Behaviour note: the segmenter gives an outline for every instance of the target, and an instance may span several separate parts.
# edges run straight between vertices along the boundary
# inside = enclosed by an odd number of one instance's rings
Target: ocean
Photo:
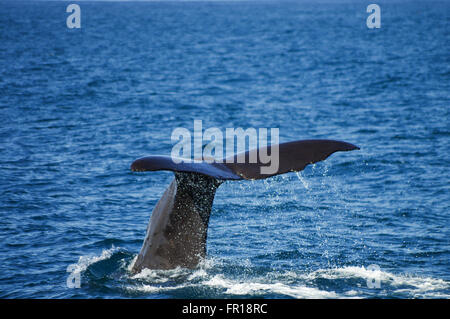
[[[81,8],[81,28],[67,28],[67,1],[0,1],[0,298],[450,298],[450,203],[449,199],[450,103],[450,2],[380,1],[381,28],[367,28],[367,1],[131,2],[76,2]],[[130,164],[138,157],[154,154],[169,155],[174,144],[170,135],[178,126],[193,130],[194,120],[201,120],[205,128],[279,128],[280,142],[307,139],[336,139],[359,145],[360,151],[338,153],[303,170],[257,181],[228,181],[217,190],[209,225],[207,256],[196,269],[145,270],[135,275],[129,270],[142,245],[151,211],[174,176],[171,172],[131,173]]]

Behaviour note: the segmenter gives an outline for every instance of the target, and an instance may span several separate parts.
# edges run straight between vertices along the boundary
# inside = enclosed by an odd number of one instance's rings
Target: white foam
[[[190,270],[179,267],[169,270],[161,270],[149,269],[145,268],[137,274],[131,276],[132,279],[141,279],[149,282],[156,283],[161,283],[166,282],[172,279],[180,277],[189,273]]]
[[[192,274],[192,270],[180,267],[174,269],[168,270],[159,270],[144,268],[138,273],[131,276],[131,278],[136,279],[143,279],[150,282],[162,283],[175,278],[188,275],[188,280],[192,280],[196,278],[207,277],[207,270],[212,268],[218,264],[217,260],[211,259],[202,259],[196,269]],[[131,272],[133,266],[137,258],[137,255],[128,267],[128,271]]]
[[[311,272],[303,272],[292,270],[281,272],[270,272],[261,276],[240,278],[233,275],[217,274],[218,265],[223,265],[223,261],[209,258],[203,260],[194,271],[180,267],[170,270],[159,270],[143,269],[139,274],[131,274],[131,269],[136,257],[127,267],[129,278],[140,280],[134,284],[125,286],[125,290],[147,293],[162,293],[192,287],[209,287],[221,290],[223,294],[234,295],[248,295],[261,296],[273,294],[282,295],[297,298],[357,298],[367,296],[367,294],[393,296],[399,294],[403,297],[412,298],[450,298],[450,282],[445,280],[408,274],[396,274],[386,271],[368,269],[362,266],[350,266],[315,270]],[[102,251],[101,256],[81,256],[71,273],[80,273],[86,270],[89,266],[102,260],[110,258],[119,249],[114,247]],[[339,292],[322,290],[316,287],[314,281],[319,279],[325,279],[333,281],[342,280],[360,279],[361,283],[352,283],[353,287],[342,287],[348,291]],[[368,280],[376,280],[380,282],[381,289],[367,290],[365,285]],[[178,281],[178,284],[162,285],[171,281]]]
[[[224,288],[226,294],[237,295],[245,295],[249,294],[256,295],[261,295],[271,293],[284,295],[296,298],[338,298],[335,292],[324,291],[313,287],[308,287],[300,285],[288,285],[280,282],[270,283],[251,282],[241,281],[242,282],[226,279],[221,275],[217,275],[202,284],[212,287],[219,288]]]
[[[409,274],[395,274],[380,270],[371,270],[364,267],[351,266],[341,268],[325,269],[318,270],[304,276],[306,278],[310,280],[321,278],[333,280],[359,278],[365,281],[370,280],[376,280],[380,282],[381,289],[383,286],[392,288],[394,289],[388,293],[391,294],[402,293],[407,294],[413,297],[450,298],[448,292],[450,289],[450,282],[440,279],[417,276]],[[406,287],[408,288],[396,288],[399,287]]]
[[[100,256],[80,256],[78,261],[74,266],[72,269],[71,274],[73,275],[78,274],[84,271],[91,265],[100,261],[108,259],[119,249],[113,246],[109,249],[103,250]]]
[[[199,269],[192,273],[188,278],[188,280],[192,280],[201,278],[205,278],[208,277],[208,274],[206,270],[204,269]]]
[[[152,293],[160,293],[181,289],[187,286],[187,285],[167,286],[157,286],[145,284],[141,284],[143,285],[131,286],[126,286],[125,289],[131,292],[135,292]]]
[[[225,289],[224,294],[235,295],[255,295],[278,294],[288,296],[295,298],[337,298],[338,296],[333,292],[324,291],[316,288],[297,285],[291,286],[280,282],[272,283],[265,283],[241,281],[241,282],[229,279],[225,279],[222,275],[217,275],[207,280],[199,283],[186,282],[186,283],[174,286],[166,286],[145,284],[125,287],[127,290],[135,292],[154,293],[162,293],[185,288],[198,287],[202,287],[206,286],[218,289]]]

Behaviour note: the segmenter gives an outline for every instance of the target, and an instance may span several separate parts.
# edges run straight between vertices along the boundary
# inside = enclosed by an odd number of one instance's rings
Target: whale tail
[[[152,171],[167,170],[175,172],[196,173],[212,177],[221,180],[250,180],[266,178],[284,173],[303,170],[308,164],[312,164],[324,160],[332,154],[339,151],[349,151],[359,149],[358,147],[352,144],[344,142],[331,140],[304,140],[291,142],[255,149],[214,162],[206,161],[192,161],[180,159],[175,159],[168,156],[149,156],[138,159],[131,164],[131,171]],[[267,154],[271,153],[271,159],[274,151],[279,154],[274,160],[278,161],[277,170],[270,172],[263,169],[267,167],[267,163],[260,154]]]
[[[280,144],[252,150],[226,158],[219,162],[193,161],[179,161],[167,156],[150,156],[138,159],[131,164],[131,171],[155,171],[166,170],[175,172],[175,178],[157,204],[153,211],[142,248],[133,266],[133,272],[138,272],[144,268],[157,269],[170,269],[180,267],[194,268],[206,254],[206,241],[209,218],[216,189],[223,182],[227,180],[252,180],[265,178],[293,171],[301,171],[309,164],[321,161],[338,151],[349,151],[359,149],[357,146],[344,142],[329,140],[305,140]],[[270,151],[272,160],[276,161],[275,170],[267,170],[267,157],[257,156],[262,153],[267,155]]]

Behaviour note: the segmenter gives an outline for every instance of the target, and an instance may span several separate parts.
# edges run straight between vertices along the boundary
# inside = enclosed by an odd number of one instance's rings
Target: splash
[[[225,289],[224,293],[230,295],[257,296],[261,296],[275,294],[301,299],[324,298],[336,298],[338,297],[335,292],[324,291],[314,287],[309,287],[301,285],[291,285],[280,282],[270,283],[246,281],[227,279],[222,275],[218,275],[203,283],[208,286],[220,289]]]
[[[80,274],[88,269],[88,267],[94,264],[104,260],[110,259],[113,255],[113,254],[119,250],[120,249],[113,246],[109,249],[103,250],[100,256],[80,256],[78,261],[72,269],[71,274],[72,275]]]
[[[106,262],[121,258],[120,262],[114,263],[114,268],[106,276],[109,286],[114,288],[117,294],[126,296],[145,295],[163,295],[168,298],[174,297],[197,298],[255,297],[260,298],[296,298],[300,299],[317,298],[370,298],[374,297],[389,298],[395,297],[406,298],[450,298],[450,282],[442,279],[408,274],[402,274],[381,270],[371,270],[362,266],[350,266],[320,269],[312,271],[302,271],[296,270],[276,271],[272,269],[262,269],[254,265],[250,261],[238,262],[213,258],[204,258],[196,269],[188,269],[179,267],[169,270],[157,270],[145,269],[136,275],[131,272],[131,268],[136,256],[126,253],[122,256],[119,251],[124,252],[119,248],[114,247],[102,251],[99,256],[81,256],[72,273],[82,273],[91,268],[100,267]],[[90,281],[83,287],[106,285],[104,276],[100,279],[90,276],[84,278]],[[367,282],[374,279],[380,282],[380,289],[368,288]]]
[[[268,272],[262,275],[256,276],[245,274],[232,274],[225,271],[227,267],[218,274],[215,266],[210,264],[209,268],[199,268],[187,274],[188,270],[179,268],[165,272],[167,280],[159,281],[164,272],[158,271],[145,271],[135,278],[146,279],[144,284],[127,286],[126,290],[144,293],[162,293],[169,294],[179,291],[206,289],[213,291],[215,296],[242,296],[247,297],[270,298],[275,295],[279,297],[303,299],[316,298],[357,298],[398,296],[404,298],[449,298],[450,283],[445,280],[411,275],[398,274],[382,271],[372,271],[364,267],[350,266],[339,268],[321,269],[307,273],[294,271],[276,272]],[[381,284],[381,289],[370,289],[366,287],[366,280],[377,279]],[[174,285],[160,285],[176,277],[181,278],[184,274],[185,280]],[[327,281],[327,289],[317,283]]]

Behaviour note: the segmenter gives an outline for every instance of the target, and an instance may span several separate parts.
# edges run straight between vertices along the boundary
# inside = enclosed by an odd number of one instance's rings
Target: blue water
[[[450,298],[449,164],[450,138],[449,110],[450,68],[450,4],[446,2],[381,2],[381,28],[371,30],[366,27],[366,2],[328,3],[225,2],[141,3],[81,2],[82,29],[66,28],[66,2],[9,2],[0,2],[0,298],[214,298],[243,297],[282,298]],[[329,138],[348,141],[361,147],[361,151],[333,154],[329,159],[301,171],[254,182],[227,182],[217,190],[208,236],[208,257],[195,270],[148,271],[135,275],[128,271],[142,244],[152,209],[173,177],[172,172],[131,173],[128,166],[136,158],[150,154],[169,155],[173,144],[169,136],[177,126],[193,130],[193,119],[203,120],[203,127],[277,127],[282,142],[300,139]],[[67,277],[80,275],[81,288],[68,288]],[[366,282],[379,282],[379,288],[370,288]]]

